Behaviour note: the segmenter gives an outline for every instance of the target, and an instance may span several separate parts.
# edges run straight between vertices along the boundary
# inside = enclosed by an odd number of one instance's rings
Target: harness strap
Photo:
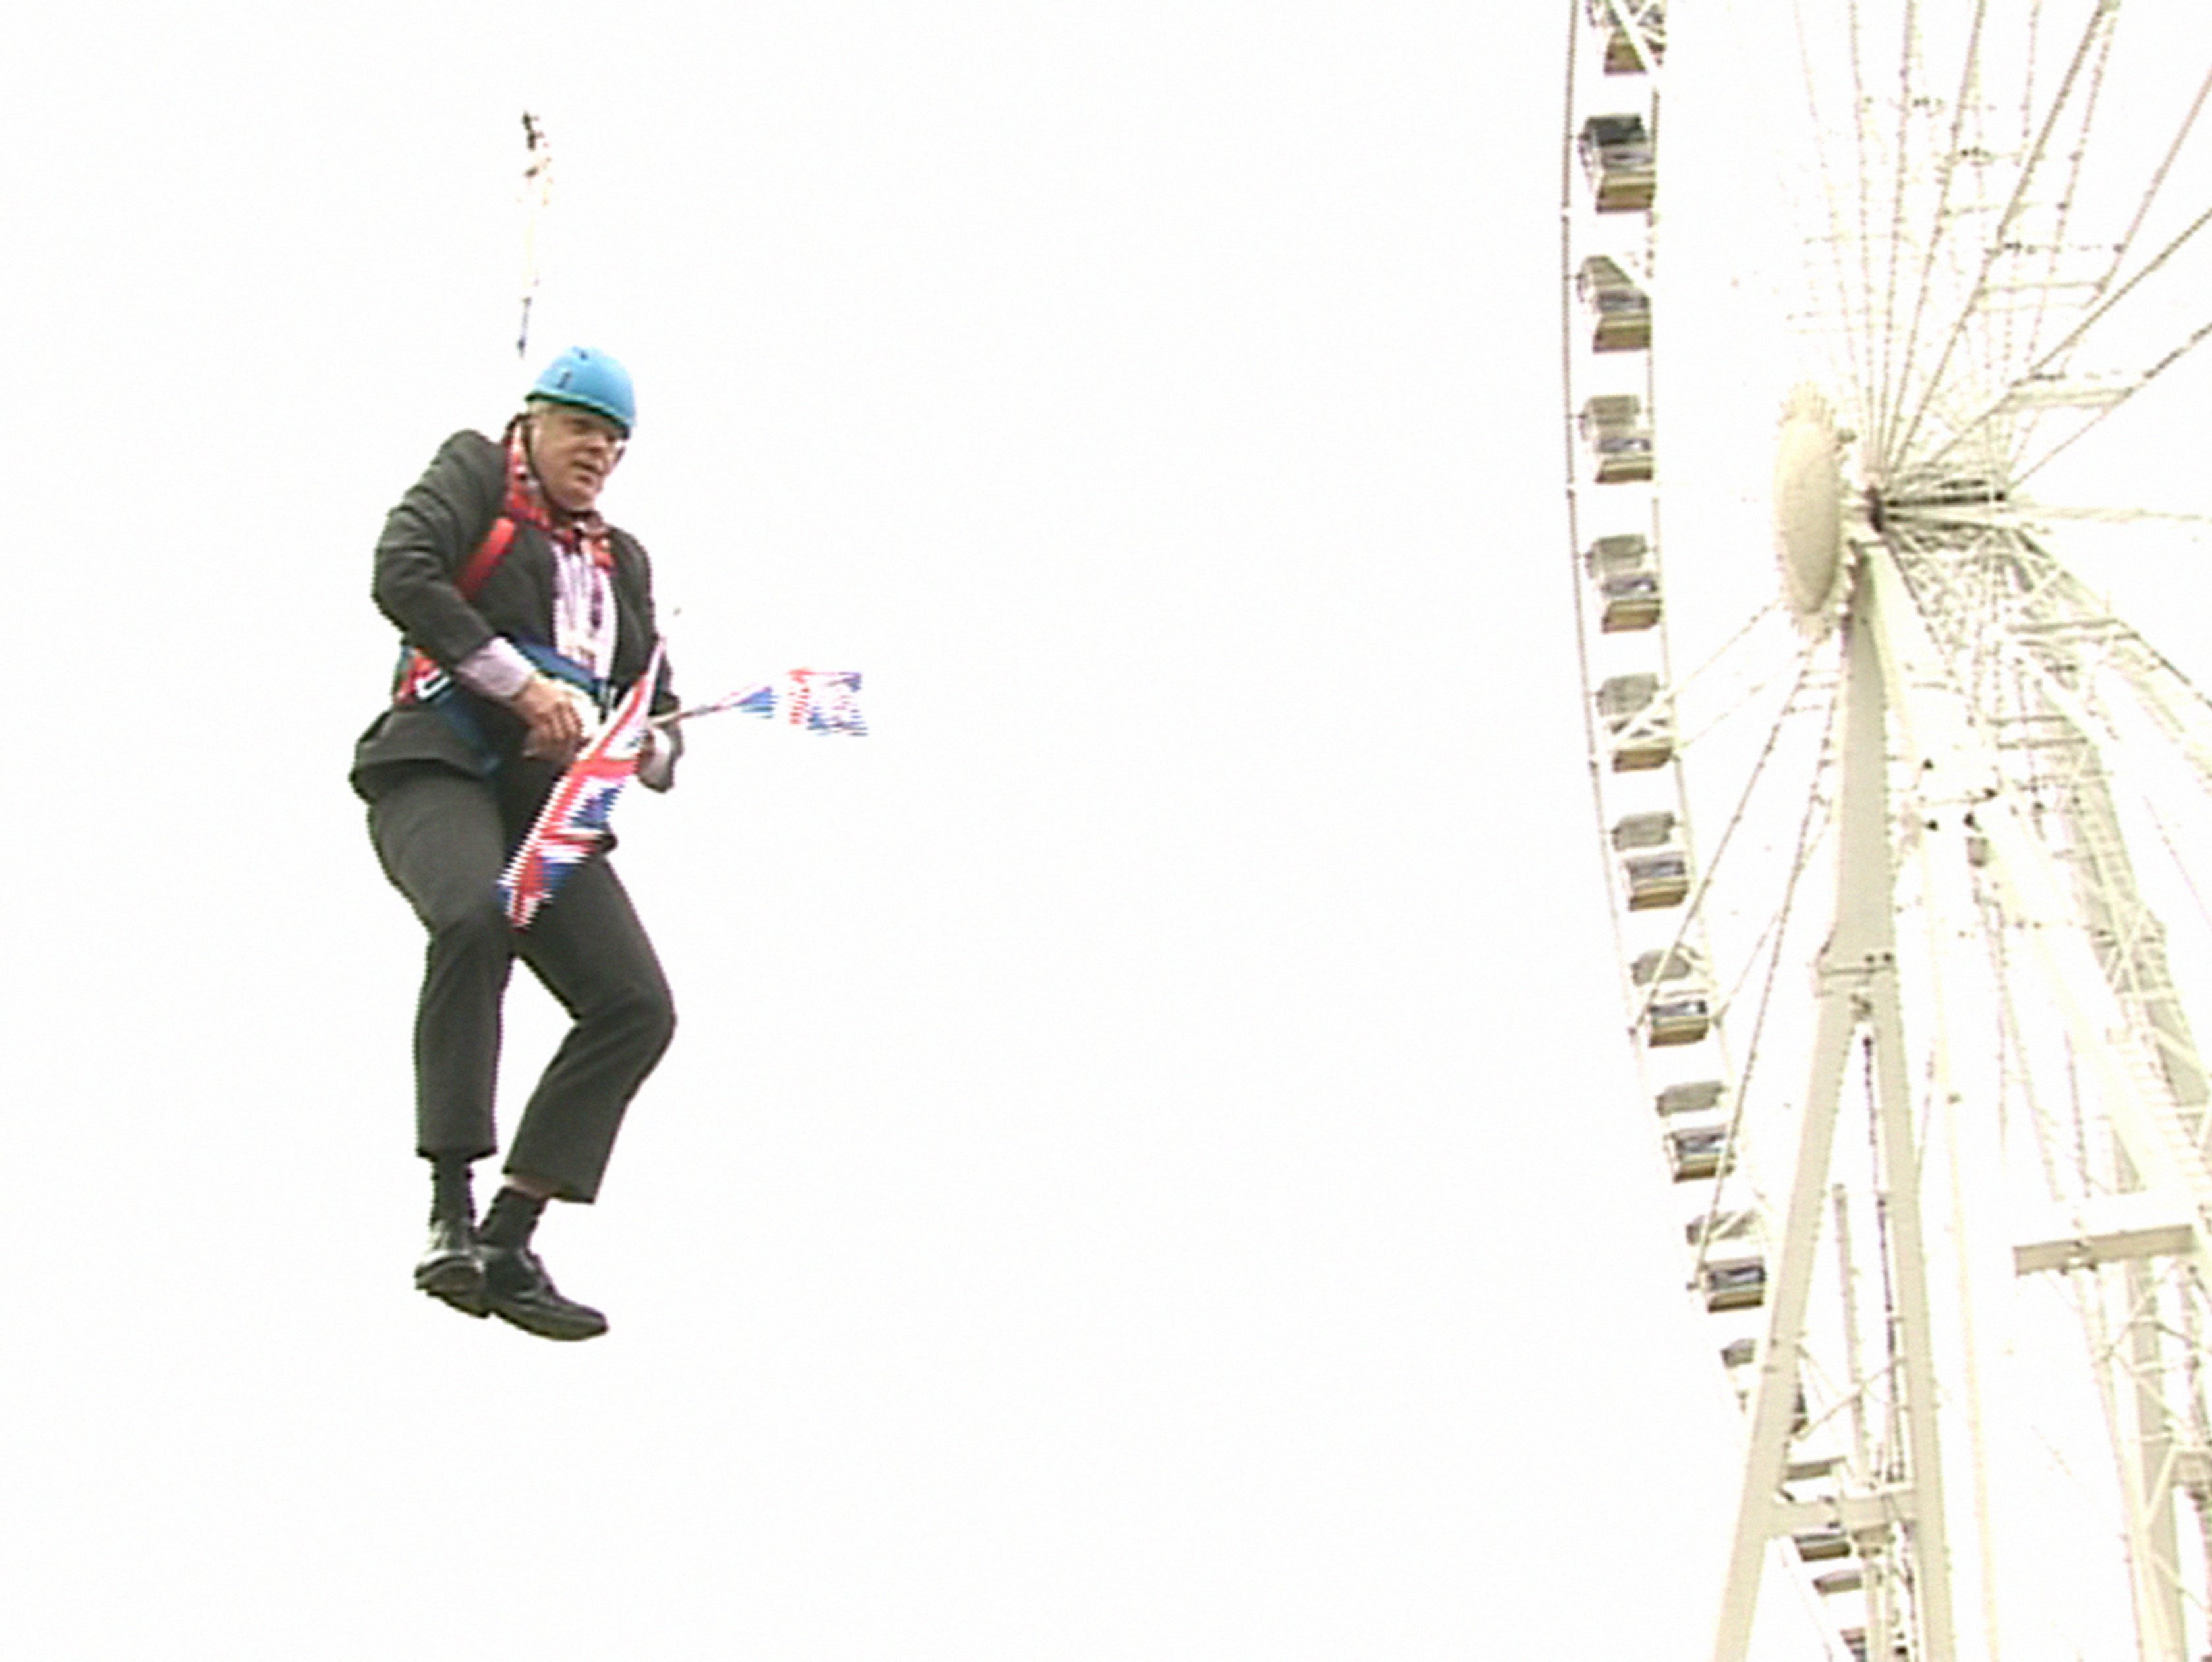
[[[459,577],[456,585],[464,598],[471,600],[507,552],[517,529],[514,520],[504,513],[495,521],[484,539]]]
[[[468,702],[459,697],[449,672],[422,650],[404,646],[395,679],[393,700],[395,707],[425,706],[435,709],[456,731],[489,775],[501,764]],[[509,549],[517,530],[514,518],[506,513],[498,517],[456,580],[456,587],[464,598],[472,600]],[[527,640],[514,640],[512,643],[539,673],[575,686],[604,708],[609,690],[583,668],[551,648]]]
[[[504,513],[496,518],[456,580],[456,587],[465,599],[472,600],[506,554],[517,531],[514,518]],[[401,665],[395,679],[394,704],[403,705],[433,701],[451,685],[443,668],[422,650],[403,648]]]

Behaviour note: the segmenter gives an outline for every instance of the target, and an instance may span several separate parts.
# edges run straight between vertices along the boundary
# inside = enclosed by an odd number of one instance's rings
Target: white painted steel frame
[[[1906,1424],[1906,1478],[1812,1511],[1910,1556],[1917,1654],[1930,1662],[1954,1662],[1954,1644],[1929,1310],[1920,1212],[1920,1165],[1906,1067],[1893,916],[1894,870],[1890,836],[1887,670],[1877,645],[1878,590],[1862,568],[1845,621],[1845,726],[1841,753],[1837,906],[1833,934],[1818,966],[1818,1024],[1766,1340],[1763,1346],[1735,1532],[1713,1653],[1717,1662],[1746,1662],[1771,1543],[1803,1529],[1808,1510],[1784,1495],[1807,1314],[1832,1166],[1838,1105],[1854,1038],[1864,1031],[1873,1056],[1881,1182],[1892,1237]],[[1886,1599],[1869,1600],[1869,1654],[1886,1658],[1893,1647]],[[1867,1553],[1871,1568],[1887,1562],[1885,1553]]]
[[[1769,1277],[1768,1342],[1760,1351],[1740,1519],[1716,1655],[1743,1656],[1771,1542],[1828,1522],[1856,1532],[1870,1549],[1866,1654],[1887,1662],[1892,1615],[1910,1617],[1899,1638],[1916,1659],[1996,1656],[1996,1591],[1972,1319],[1978,1291],[1961,1255],[1955,1312],[1967,1334],[1937,1339],[1926,1289],[1918,1139],[1948,1139],[1954,1214],[1961,1213],[1959,1144],[1985,1134],[1960,1122],[1939,1091],[1917,1121],[1904,1068],[1904,1017],[1889,909],[1897,875],[1882,776],[1890,748],[1921,760],[1913,805],[1945,804],[1944,846],[1962,858],[1970,842],[1987,849],[1988,891],[2094,1083],[2124,1160],[2115,1181],[2145,1184],[2135,1224],[2116,1224],[2087,1204],[2057,1233],[2022,1244],[2021,1271],[2067,1276],[2095,1334],[2115,1321],[2121,1336],[2092,1359],[2113,1409],[2141,1657],[2179,1662],[2183,1634],[2172,1498],[2183,1490],[2212,1513],[2212,1437],[2201,1390],[2208,1238],[2212,1234],[2201,1113],[2185,1112],[2171,1086],[2178,1045],[2170,1027],[2147,1022],[2143,964],[2092,947],[2081,870],[2051,840],[1973,713],[1972,697],[1924,627],[1946,617],[1947,600],[1905,579],[1880,537],[1863,537],[1849,670],[1837,932],[1822,959],[1812,1099],[1801,1130],[1786,1229]],[[1895,1273],[1906,1478],[1816,1501],[1787,1499],[1798,1372],[1840,1086],[1855,1032],[1870,1037],[1887,1242],[1875,1249]],[[2160,667],[2024,647],[2000,628],[1994,645],[2088,746],[2126,754],[2136,774],[2212,776],[2212,719],[2192,688],[2152,685]],[[2102,419],[2212,332],[2194,328],[2142,375],[2070,381],[2051,373],[2148,271],[2121,265],[2167,174],[2168,154],[2093,295],[2062,329],[1996,368],[1999,393],[1951,413],[1922,465],[1986,432],[2021,466],[2035,422],[2070,409]],[[1588,106],[1574,62],[1577,46],[1617,29],[1632,39],[1656,133],[1661,57],[1644,30],[1659,12],[1649,0],[1571,0],[1567,119],[1562,149],[1562,306],[1571,558],[1581,560],[1585,498],[1599,487],[1582,476],[1574,417],[1596,382],[1574,337],[1580,318],[1571,286],[1594,209],[1577,206],[1573,145]],[[1936,369],[1915,383],[1912,348],[1878,377],[1881,465],[1903,470],[1909,440],[1929,418],[1942,371],[1969,321],[2010,304],[2005,295],[2039,288],[2037,332],[2062,281],[2014,283],[1986,259],[1964,307],[1936,338]],[[1937,1431],[1936,1355],[1963,1353],[1964,1391],[1949,1409],[1973,1441],[1972,1497],[1946,1499]],[[2063,53],[2065,86],[2094,87],[2110,52],[2117,4],[2099,0]],[[2003,222],[2015,222],[2034,170],[2068,151],[2064,91],[2045,111]],[[1952,1610],[1952,1524],[1967,1522],[1981,1563],[1974,1616]],[[2099,675],[2129,679],[2153,729],[2123,738],[2094,695]],[[1604,770],[1605,735],[1586,698],[1595,806],[1603,829],[1617,794]],[[1656,562],[1666,451],[1645,354],[1644,399],[1658,447],[1650,521]],[[1587,695],[1597,630],[1577,569],[1575,586]],[[2187,1397],[2171,1396],[2172,1314],[2186,1334]],[[1916,307],[1924,301],[1952,182],[1947,163]],[[2096,904],[2119,916],[2137,905],[2122,867]],[[1893,210],[1905,217],[1908,123],[1899,115]],[[1896,1600],[1882,1593],[1883,1565],[1910,1565],[1913,1595]],[[1631,1011],[1637,1006],[1618,892],[1613,913]],[[1686,844],[1689,817],[1678,752],[1668,766]],[[1671,646],[1663,624],[1653,643],[1671,697]],[[2208,212],[2154,255],[2153,269],[2209,221]],[[1963,96],[1953,119],[1954,148],[1967,118]],[[1856,1375],[1850,1405],[1856,1420],[1866,1405]],[[2076,813],[2069,836],[2100,835]],[[1840,1197],[1835,1233],[1849,1258]],[[1694,903],[1678,940],[1697,933]]]
[[[2161,1372],[2146,1259],[2188,1266],[2183,1296],[2201,1301],[2212,1257],[2212,1167],[2146,1037],[2150,1025],[2142,1010],[2130,1010],[2098,953],[2081,904],[2077,875],[2032,823],[2031,810],[1974,714],[1929,628],[1926,597],[1917,600],[1886,548],[1867,563],[1881,605],[1883,651],[1894,686],[1924,690],[1904,702],[1911,719],[1903,751],[1921,766],[1925,800],[1950,805],[1954,832],[1967,822],[1988,846],[1987,868],[2014,931],[2028,944],[2030,984],[2056,1008],[2073,1054],[2084,1066],[2122,1159],[2117,1178],[2138,1191],[2124,1196],[2136,1217],[2159,1221],[2127,1248],[2108,1244],[2121,1266],[2126,1350],[2112,1343],[2102,1364],[2121,1391],[2115,1453],[2127,1506],[2125,1557],[2137,1620],[2137,1655],[2160,1662],[2185,1662],[2182,1596],[2172,1515],[2175,1414],[2153,1385]],[[2085,1236],[2110,1209],[2085,1206],[2074,1215]],[[1983,636],[2009,657],[2021,650],[2010,637]],[[2047,670],[2023,663],[2022,673],[2043,685]],[[2083,1269],[2070,1259],[2051,1266],[2063,1272]]]

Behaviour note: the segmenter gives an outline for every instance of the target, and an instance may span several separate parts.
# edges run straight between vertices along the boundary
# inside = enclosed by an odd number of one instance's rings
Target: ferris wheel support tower
[[[1844,622],[1846,676],[1838,818],[1839,850],[1835,928],[1818,968],[1819,1011],[1807,1097],[1766,1338],[1753,1402],[1750,1440],[1715,1653],[1717,1662],[1745,1662],[1771,1543],[1821,1528],[1843,1530],[1871,1567],[1911,1562],[1922,1653],[1929,1662],[1953,1662],[1955,1656],[1920,1192],[1920,1168],[1905,1058],[1893,915],[1894,860],[1890,835],[1887,669],[1877,644],[1876,594],[1865,549]],[[1876,1125],[1898,1317],[1897,1350],[1904,1388],[1905,1470],[1902,1478],[1814,1501],[1784,1499],[1807,1312],[1829,1184],[1838,1105],[1853,1040],[1862,1035],[1872,1063]],[[1869,1654],[1889,1656],[1899,1604],[1886,1586],[1869,1596]]]
[[[1825,1528],[1846,1533],[1869,1570],[1867,1654],[1887,1655],[1900,1640],[1927,1662],[1954,1662],[1963,1653],[1954,1577],[1988,1587],[1990,1567],[1954,1563],[1946,1495],[1919,1154],[1926,1128],[1915,1121],[1897,978],[1896,855],[1888,770],[1896,757],[1926,767],[1926,797],[1955,805],[1952,828],[1986,837],[1996,879],[2035,942],[2041,977],[2114,1126],[2120,1204],[2078,1209],[2065,1233],[2014,1243],[2014,1268],[2021,1275],[2118,1267],[2127,1315],[2112,1355],[2124,1440],[2132,1450],[2127,1528],[2142,1653],[2178,1662],[2185,1656],[2173,1500],[2204,1462],[2202,1438],[2180,1434],[2158,1382],[2162,1369],[2155,1263],[2212,1279],[2212,1165],[2172,1075],[2194,1076],[2138,1053],[2147,1020],[2122,1008],[2132,964],[2100,959],[2071,887],[2098,874],[2061,872],[2046,843],[2028,827],[1954,700],[1911,692],[1948,679],[1892,554],[1881,538],[1855,538],[1856,579],[1844,619],[1845,721],[1840,752],[1836,922],[1818,969],[1819,1010],[1807,1097],[1756,1387],[1735,1531],[1714,1650],[1715,1662],[1746,1662],[1771,1547]],[[1786,1498],[1801,1351],[1827,1198],[1839,1098],[1855,1039],[1869,1056],[1896,1331],[1891,1355],[1902,1387],[1902,1471],[1810,1501]],[[2107,870],[2094,916],[2135,900],[2123,874]],[[2044,689],[2073,720],[2094,719],[2060,685]]]
[[[2139,1656],[2159,1662],[2191,1662],[2184,1616],[2192,1601],[2180,1562],[2175,1502],[2186,1492],[2205,1522],[2212,1453],[2201,1400],[2197,1307],[2212,1280],[2212,1160],[2208,1160],[2205,1075],[2166,961],[2163,929],[2138,892],[2112,790],[2116,776],[2173,773],[2181,758],[2130,745],[2125,703],[2170,746],[2203,717],[2171,702],[2172,668],[2011,527],[1975,530],[1980,560],[2027,569],[2045,627],[1997,636],[1964,629],[1931,547],[1949,533],[1896,537],[1873,569],[1895,602],[1886,617],[1885,652],[1896,666],[1891,680],[1937,690],[1912,699],[1904,752],[1930,771],[1925,797],[1979,842],[1997,903],[2030,947],[2034,983],[2049,1001],[2110,1133],[2108,1188],[2060,1207],[2041,1228],[2009,1242],[2014,1273],[2072,1281],[2084,1309],[2123,1490],[2123,1531]],[[2008,715],[1990,697],[1972,696],[1971,646],[1992,648],[2027,715]],[[2036,748],[2058,759],[2044,787],[2044,826],[2034,825],[2036,781],[2021,776],[2006,749]],[[2008,721],[2033,723],[2042,737],[2025,744],[1995,736]]]
[[[2012,1243],[2013,1269],[2021,1275],[2116,1270],[2123,1313],[2104,1360],[2128,1488],[2125,1525],[2140,1653],[2163,1662],[2186,1662],[2175,1500],[2186,1488],[2202,1503],[2208,1459],[2203,1428],[2181,1425],[2166,1396],[2158,1266],[2166,1265],[2202,1288],[2212,1276],[2212,1163],[2205,1156],[2201,1089],[2193,1105],[2178,1087],[2197,1080],[2193,1049],[2179,1058],[2154,1055],[2160,1008],[2128,1009],[2147,948],[2081,922],[2140,906],[2119,856],[2108,846],[2103,871],[2092,869],[2099,826],[2115,817],[2100,783],[2077,817],[2071,874],[2028,824],[1960,697],[1892,551],[1880,537],[1854,538],[1856,577],[1844,618],[1845,716],[1840,753],[1835,929],[1818,966],[1819,1009],[1808,1087],[1752,1412],[1738,1518],[1713,1653],[1717,1662],[1746,1662],[1771,1547],[1822,1529],[1843,1531],[1869,1568],[1866,1654],[1904,1653],[1933,1662],[1994,1653],[1954,1609],[1954,1584],[1991,1590],[1994,1566],[1955,1562],[1948,1532],[1972,1507],[1986,1544],[1990,1496],[1946,1497],[1936,1329],[1931,1318],[1920,1155],[1930,1127],[1913,1110],[1897,978],[1895,825],[1948,804],[1951,831],[1987,838],[1987,867],[2033,946],[2037,972],[2113,1129],[2116,1194],[2071,1209],[2063,1231]],[[1839,1097],[1855,1038],[1869,1056],[1895,1328],[1890,1355],[1902,1388],[1902,1470],[1813,1501],[1786,1498],[1801,1353],[1829,1186]],[[2091,712],[2039,665],[2031,676],[2068,721],[2102,728]],[[1925,779],[1901,816],[1890,797],[1888,770],[1901,759]],[[1971,1422],[1981,1403],[1954,1389],[1951,1420]],[[2094,907],[2076,890],[2092,880],[2100,885]]]

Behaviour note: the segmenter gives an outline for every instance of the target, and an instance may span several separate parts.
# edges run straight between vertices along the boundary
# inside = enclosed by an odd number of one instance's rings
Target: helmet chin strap
[[[543,502],[555,514],[571,518],[580,518],[592,512],[592,504],[580,509],[572,508],[560,500],[539,463],[536,454],[541,408],[537,410],[527,408],[517,413],[509,425],[510,434],[517,424],[523,428],[523,453],[531,477]]]

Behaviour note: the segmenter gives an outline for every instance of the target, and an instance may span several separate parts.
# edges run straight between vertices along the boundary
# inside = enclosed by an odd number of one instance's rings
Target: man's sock
[[[478,1233],[479,1241],[486,1245],[511,1249],[526,1248],[545,1202],[512,1186],[503,1186],[493,1199]]]
[[[433,1158],[433,1193],[432,1221],[447,1221],[473,1225],[475,1215],[472,1195],[471,1161],[463,1156],[441,1155]]]

